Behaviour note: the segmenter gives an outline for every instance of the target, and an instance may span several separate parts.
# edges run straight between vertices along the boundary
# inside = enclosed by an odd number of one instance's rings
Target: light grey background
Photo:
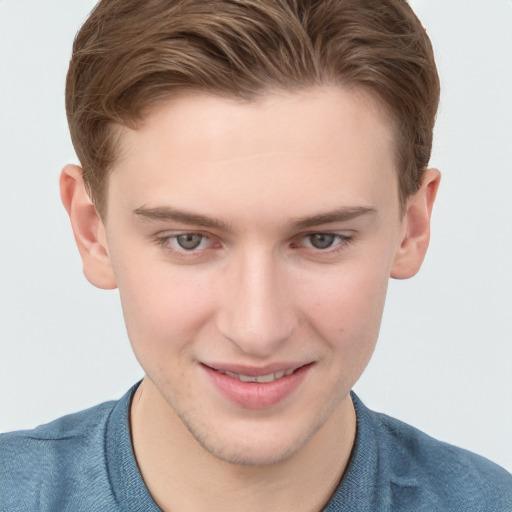
[[[356,390],[369,406],[404,420],[441,439],[483,454],[512,471],[512,26],[512,4],[510,0],[416,0],[411,2],[434,42],[443,89],[432,164],[444,172],[433,221],[433,236],[429,255],[420,274],[410,281],[392,282],[377,352]],[[89,0],[0,0],[0,431],[30,427],[70,412],[122,395],[142,374],[127,342],[117,292],[98,291],[85,281],[68,222],[58,196],[58,173],[65,163],[77,161],[68,137],[63,103],[65,74],[73,36],[95,2]]]

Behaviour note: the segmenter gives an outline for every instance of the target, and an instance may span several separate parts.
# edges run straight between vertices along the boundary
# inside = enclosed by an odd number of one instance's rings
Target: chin
[[[194,425],[190,422],[184,421],[186,427],[202,448],[214,457],[230,464],[242,466],[267,466],[281,463],[291,458],[306,445],[312,436],[321,428],[321,424],[308,429],[294,429],[292,425],[279,422],[270,425],[263,422],[250,422],[243,424],[212,428],[208,428],[204,425]]]
[[[265,440],[239,440],[242,442],[235,442],[231,439],[225,440],[201,440],[196,437],[197,441],[201,444],[203,448],[216,458],[230,464],[241,466],[268,466],[282,463],[294,456],[304,444],[308,440],[301,440],[298,442],[291,444],[288,438],[285,443],[270,443]]]

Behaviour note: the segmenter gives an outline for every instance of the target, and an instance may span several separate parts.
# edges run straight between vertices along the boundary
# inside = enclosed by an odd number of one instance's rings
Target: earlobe
[[[83,264],[84,275],[90,283],[99,288],[106,289],[112,289],[117,287],[109,255],[105,227],[98,213],[87,192],[82,177],[82,169],[74,165],[68,165],[62,170],[60,178],[60,190],[62,202],[69,216],[77,245]]]
[[[406,279],[415,275],[419,270],[426,254],[430,238],[430,221],[433,205],[440,181],[440,172],[436,169],[427,169],[424,173],[420,189],[408,199],[406,211],[403,220],[403,232],[395,256],[390,276],[396,279]]]

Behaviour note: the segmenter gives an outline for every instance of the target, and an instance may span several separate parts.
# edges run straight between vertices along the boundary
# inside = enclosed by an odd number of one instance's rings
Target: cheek
[[[147,357],[165,359],[165,354],[181,350],[198,332],[212,313],[210,291],[207,279],[192,278],[187,271],[177,271],[165,262],[161,264],[153,261],[150,265],[132,265],[117,269],[119,274],[118,285],[127,331],[134,350],[139,361]]]
[[[364,346],[368,346],[372,351],[377,338],[383,311],[388,281],[388,276],[385,270],[377,265],[366,265],[362,263],[339,268],[313,283],[305,283],[303,289],[298,293],[308,301],[300,308],[308,315],[309,321],[324,339],[328,340],[334,350],[339,350],[340,343],[344,349],[361,352]]]

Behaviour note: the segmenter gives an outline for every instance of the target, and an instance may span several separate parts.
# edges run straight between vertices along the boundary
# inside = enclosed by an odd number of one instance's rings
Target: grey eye
[[[317,249],[325,249],[331,247],[335,241],[337,235],[320,233],[315,233],[317,234],[308,235],[308,237],[312,246]]]
[[[176,242],[182,249],[187,250],[193,250],[199,247],[204,238],[203,235],[190,233],[188,234],[184,234],[176,236]]]

